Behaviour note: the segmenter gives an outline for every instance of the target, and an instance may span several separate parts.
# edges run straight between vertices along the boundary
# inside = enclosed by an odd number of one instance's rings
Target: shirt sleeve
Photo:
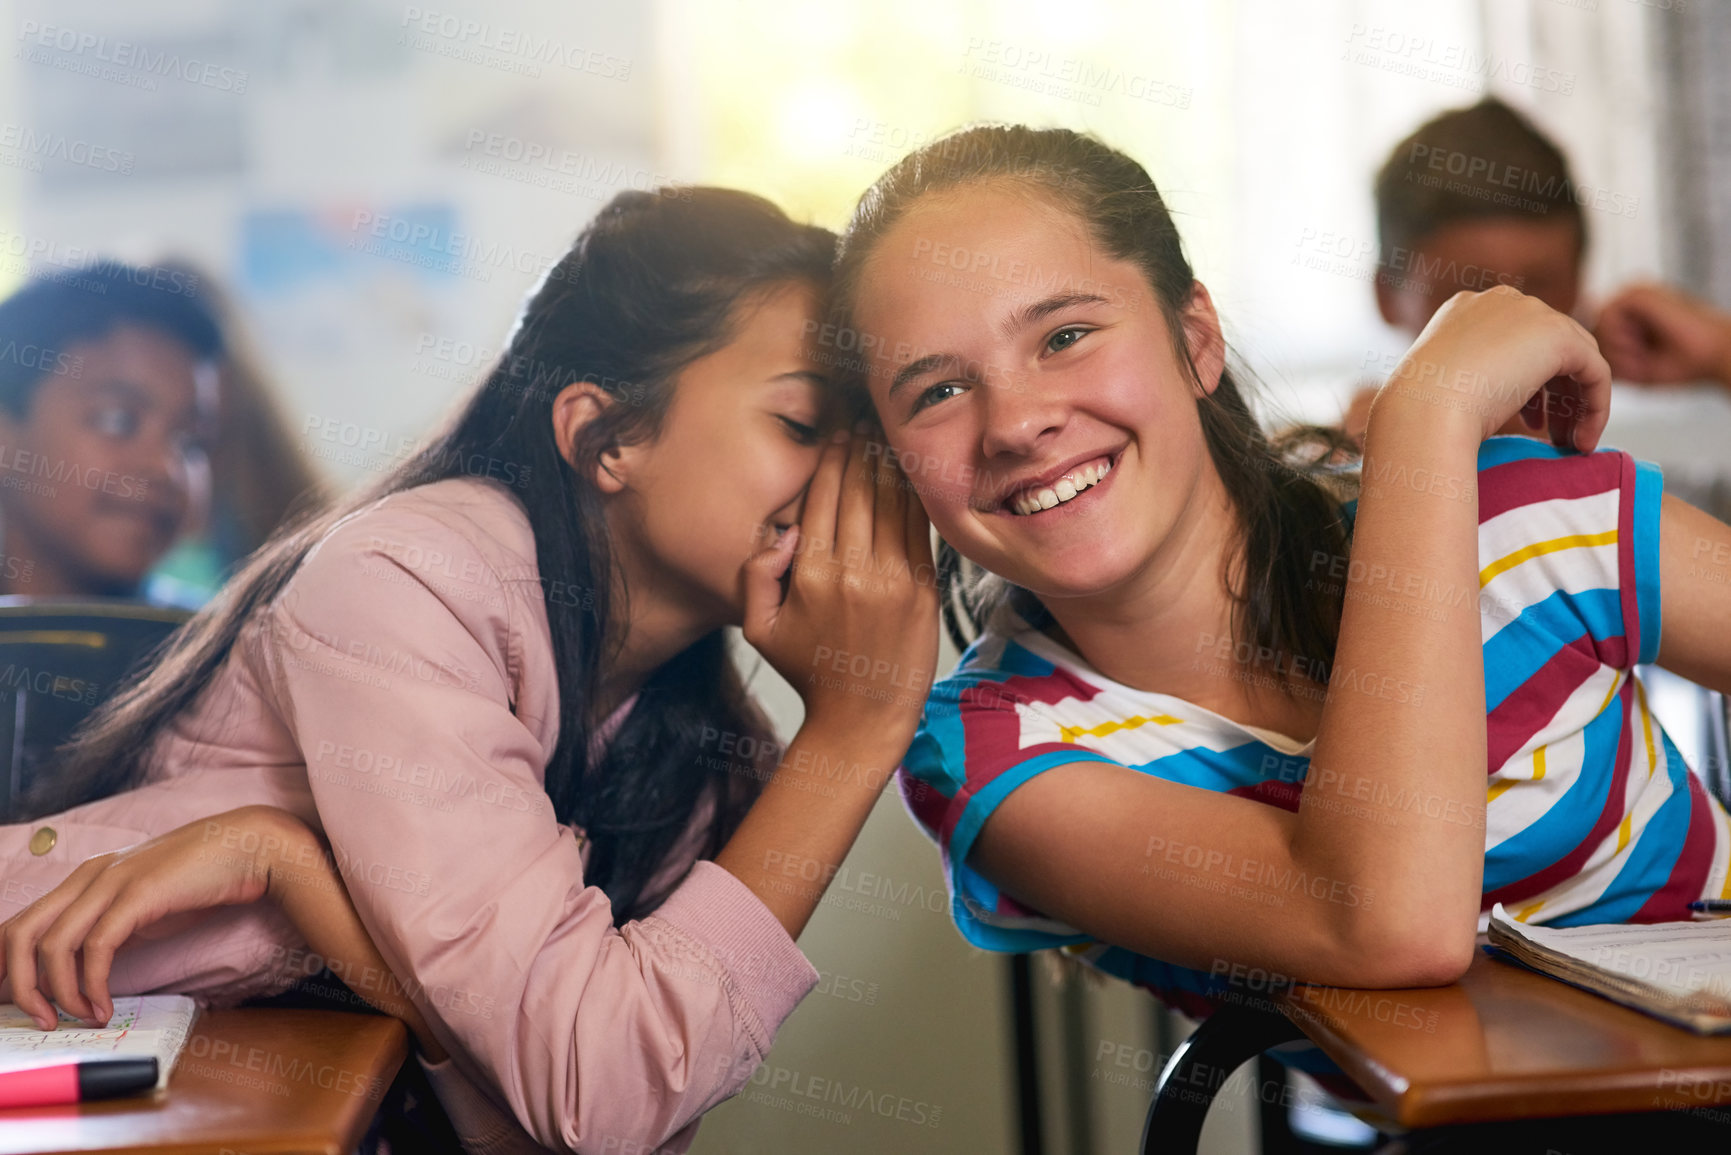
[[[940,845],[949,892],[952,918],[963,937],[981,949],[1014,953],[1088,942],[1089,937],[1019,901],[975,870],[966,860],[986,820],[1016,788],[1053,767],[1087,761],[1114,762],[1097,750],[1028,732],[1042,727],[1022,724],[1055,671],[1032,679],[998,678],[967,670],[965,666],[934,687],[898,777],[905,804],[918,824]]]
[[[1479,601],[1485,649],[1488,706],[1492,709],[1510,693],[1543,673],[1547,666],[1578,655],[1622,670],[1657,659],[1661,619],[1659,546],[1662,475],[1656,467],[1615,449],[1575,455],[1523,436],[1488,438],[1479,454]]]
[[[550,750],[512,708],[519,694],[521,629],[546,629],[542,620],[526,621],[543,596],[535,578],[503,583],[474,542],[429,514],[410,511],[341,527],[310,556],[270,613],[267,651],[282,711],[304,754],[315,802],[339,870],[373,941],[436,1031],[540,1144],[573,1151],[653,1149],[741,1087],[764,1056],[780,1024],[818,975],[764,905],[723,868],[700,861],[653,916],[615,928],[606,894],[584,884],[582,859],[572,831],[554,818],[541,776]]]
[[[0,921],[9,918],[56,887],[85,859],[127,847],[230,809],[257,804],[278,806],[308,817],[311,803],[292,770],[263,767],[242,770],[196,769],[26,823],[0,826]],[[301,943],[300,935],[272,903],[258,903],[181,913],[142,929],[117,952],[109,983],[114,994],[184,993],[221,1006],[279,990],[288,983],[272,973],[272,963]],[[218,855],[243,853],[213,829],[209,852]]]

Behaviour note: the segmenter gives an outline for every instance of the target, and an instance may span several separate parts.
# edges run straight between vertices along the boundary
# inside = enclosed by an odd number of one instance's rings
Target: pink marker
[[[154,1057],[66,1063],[0,1073],[0,1108],[69,1104],[131,1095],[154,1087],[158,1079],[158,1060]]]

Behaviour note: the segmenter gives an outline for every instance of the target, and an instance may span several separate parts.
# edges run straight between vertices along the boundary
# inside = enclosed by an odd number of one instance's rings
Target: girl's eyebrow
[[[1112,303],[1107,298],[1095,293],[1067,293],[1050,296],[1021,307],[999,324],[999,331],[1006,339],[1012,338],[1028,326],[1064,309],[1085,305]]]
[[[1007,339],[1012,338],[1025,328],[1062,310],[1083,305],[1111,304],[1107,298],[1095,293],[1064,293],[1054,295],[1029,303],[1016,310],[999,323],[998,330]],[[913,380],[947,364],[960,363],[963,359],[955,353],[934,353],[916,359],[901,368],[895,375],[886,396],[886,401],[893,400],[898,390]]]
[[[773,384],[789,381],[799,382],[811,385],[820,389],[825,389],[829,387],[831,381],[822,374],[807,370],[794,370],[775,375],[768,379],[768,383]]]

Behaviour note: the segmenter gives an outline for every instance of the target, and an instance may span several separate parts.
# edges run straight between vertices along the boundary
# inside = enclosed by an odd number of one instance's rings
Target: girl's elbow
[[[1450,985],[1460,980],[1469,968],[1476,948],[1473,937],[1456,937],[1448,941],[1424,944],[1402,960],[1400,981],[1388,985],[1404,987],[1434,987]]]
[[[1458,981],[1469,968],[1476,950],[1474,927],[1458,928],[1421,925],[1387,928],[1351,944],[1344,965],[1352,981],[1341,984],[1369,988],[1394,989],[1445,986]]]

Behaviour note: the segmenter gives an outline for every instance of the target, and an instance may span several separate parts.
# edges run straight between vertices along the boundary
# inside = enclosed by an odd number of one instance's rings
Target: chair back
[[[1706,705],[1703,718],[1702,771],[1708,790],[1731,810],[1731,696],[1715,692],[1702,690]]]
[[[0,595],[0,821],[15,821],[14,808],[52,758],[53,751],[70,737],[77,726],[192,615],[187,611],[115,599],[36,598]]]

